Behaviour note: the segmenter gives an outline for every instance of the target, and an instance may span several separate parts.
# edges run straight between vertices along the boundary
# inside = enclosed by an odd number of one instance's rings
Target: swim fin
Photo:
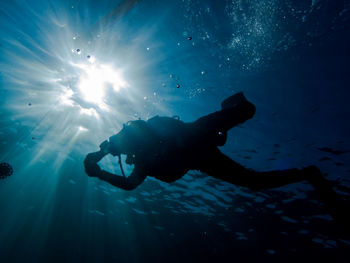
[[[324,178],[320,170],[315,166],[310,166],[303,169],[303,171],[306,175],[308,180],[313,186],[318,194],[320,199],[328,210],[330,214],[341,229],[345,234],[350,235],[350,229],[349,224],[350,220],[350,216],[349,212],[350,206],[339,194],[335,192],[326,178]]]
[[[222,110],[223,110],[227,109],[232,108],[248,101],[245,97],[243,93],[244,92],[239,92],[229,97],[222,102],[221,105]]]

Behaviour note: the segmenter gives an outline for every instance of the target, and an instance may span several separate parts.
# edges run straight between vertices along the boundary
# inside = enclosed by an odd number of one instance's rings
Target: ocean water
[[[254,118],[230,131],[226,145],[220,148],[228,156],[247,167],[261,171],[302,167],[315,164],[325,173],[336,191],[349,200],[350,178],[349,154],[350,146],[349,104],[350,96],[350,2],[334,0],[293,1],[289,0],[220,0],[142,0],[138,1],[86,0],[48,1],[0,0],[0,162],[11,163],[14,175],[0,181],[0,262],[271,262],[349,262],[350,240],[334,222],[310,185],[305,182],[270,190],[256,192],[223,182],[193,170],[174,183],[168,185],[150,177],[134,191],[123,191],[85,174],[83,164],[86,153],[97,150],[100,143],[120,130],[127,121],[141,118],[145,120],[155,115],[168,116],[178,115],[186,123],[220,109],[221,100],[241,90],[257,107]],[[117,159],[108,156],[100,164],[104,169],[120,174]],[[124,165],[127,175],[132,171],[132,167]]]

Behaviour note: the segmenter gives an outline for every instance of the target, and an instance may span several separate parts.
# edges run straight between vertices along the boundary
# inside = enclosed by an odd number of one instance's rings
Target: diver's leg
[[[203,129],[220,131],[225,132],[237,125],[243,123],[254,116],[256,110],[254,105],[247,101],[236,106],[218,111],[207,115],[200,118],[193,123],[194,126]]]
[[[190,133],[193,133],[196,137],[200,134],[199,139],[200,140],[204,139],[204,143],[211,145],[221,146],[225,144],[227,136],[227,131],[237,125],[246,121],[254,116],[255,112],[255,106],[251,103],[244,97],[243,93],[240,92],[231,96],[222,102],[222,110],[209,114],[200,118],[194,122],[188,124],[190,128]]]
[[[285,185],[302,181],[307,179],[306,173],[303,170],[297,169],[277,170],[273,171],[259,172],[249,169],[248,169],[237,163],[219,151],[216,147],[205,159],[207,159],[201,163],[199,170],[211,176],[236,185],[246,187],[255,190],[270,189],[280,187]]]
[[[335,192],[326,178],[323,177],[321,171],[315,166],[311,166],[303,169],[307,175],[308,181],[312,184],[316,191],[320,199],[326,207],[336,222],[342,229],[347,235],[350,235],[350,216],[349,212],[350,208],[349,203],[343,200],[340,195]]]
[[[330,214],[345,233],[350,234],[350,228],[349,224],[350,220],[349,211],[349,205],[332,188],[329,182],[323,176],[320,170],[315,166],[311,166],[301,169],[295,169],[279,170],[263,172],[259,172],[248,169],[237,163],[222,153],[216,148],[201,163],[201,171],[211,176],[239,186],[243,186],[255,190],[269,189],[283,186],[285,185],[302,181],[308,181],[315,189],[321,201],[326,207]]]

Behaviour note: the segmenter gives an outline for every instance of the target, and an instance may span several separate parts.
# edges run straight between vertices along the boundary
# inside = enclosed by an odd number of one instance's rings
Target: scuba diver
[[[227,132],[232,128],[252,118],[255,113],[255,106],[245,98],[241,91],[224,100],[221,104],[221,110],[215,112],[200,118],[194,122],[186,123],[176,118],[156,116],[146,121],[140,120],[131,121],[124,125],[122,130],[105,141],[100,146],[100,150],[87,155],[84,162],[86,174],[91,177],[96,177],[112,185],[125,190],[133,190],[144,181],[147,176],[154,177],[164,182],[171,183],[181,178],[190,170],[198,170],[212,177],[240,186],[246,187],[252,190],[259,190],[275,188],[289,184],[304,181],[311,183],[319,194],[320,198],[330,210],[332,217],[342,219],[339,215],[339,207],[343,201],[333,189],[316,166],[310,166],[300,169],[292,169],[268,171],[255,171],[242,166],[221,152],[217,147],[225,144],[227,137]],[[122,175],[116,175],[100,169],[97,163],[108,154],[119,157]],[[134,171],[126,178],[121,163],[121,154],[127,155],[126,163],[134,166]]]

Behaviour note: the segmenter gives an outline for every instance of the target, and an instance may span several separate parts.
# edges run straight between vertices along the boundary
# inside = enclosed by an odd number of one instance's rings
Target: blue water
[[[0,262],[289,262],[349,262],[350,241],[335,224],[308,184],[300,183],[272,190],[256,192],[222,182],[195,171],[189,173],[175,183],[167,184],[149,178],[135,190],[126,192],[86,175],[82,166],[86,153],[97,150],[101,142],[119,131],[125,122],[139,118],[147,119],[155,115],[169,116],[178,115],[184,121],[191,121],[219,109],[221,101],[236,92],[241,91],[256,105],[257,111],[253,119],[230,131],[226,145],[220,149],[239,163],[259,171],[300,167],[315,164],[326,174],[337,191],[349,199],[350,178],[349,153],[329,152],[327,148],[341,152],[350,150],[349,100],[350,68],[350,1],[320,0],[306,1],[276,0],[262,1],[142,0],[122,13],[118,7],[120,1],[2,1],[0,7],[0,161],[13,165],[14,174],[0,182]],[[110,157],[101,161],[101,168],[120,174],[117,160]],[[133,168],[124,165],[128,174]]]

